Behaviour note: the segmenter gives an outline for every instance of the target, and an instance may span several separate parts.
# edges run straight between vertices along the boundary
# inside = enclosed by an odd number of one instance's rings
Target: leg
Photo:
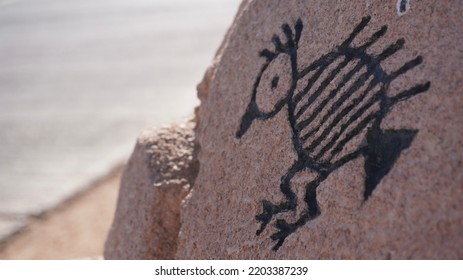
[[[279,230],[270,237],[277,242],[273,248],[276,252],[282,245],[287,237],[293,233],[299,228],[303,226],[308,222],[318,217],[321,213],[318,203],[317,196],[317,189],[322,182],[335,170],[350,161],[358,157],[364,152],[364,148],[360,148],[355,151],[343,157],[332,165],[331,169],[318,173],[318,176],[312,181],[307,184],[305,188],[305,193],[304,200],[307,206],[307,207],[301,214],[297,221],[293,223],[289,223],[282,219],[277,220],[275,226]]]
[[[278,219],[275,225],[278,230],[276,233],[270,237],[277,242],[273,248],[274,251],[277,251],[282,245],[284,241],[289,235],[293,233],[299,228],[305,225],[307,222],[316,218],[321,214],[316,196],[316,190],[319,184],[327,177],[323,175],[319,175],[315,180],[310,182],[306,187],[306,191],[304,199],[307,205],[307,210],[303,211],[301,215],[297,221],[293,223],[288,223],[284,220]]]
[[[297,199],[296,194],[292,191],[290,182],[296,173],[300,172],[304,167],[304,162],[298,159],[288,171],[281,179],[280,187],[280,191],[284,194],[285,200],[279,204],[275,204],[266,200],[262,200],[263,212],[260,214],[256,215],[255,219],[261,223],[260,229],[256,231],[256,235],[260,235],[264,230],[268,224],[276,214],[289,211],[294,211],[297,206]]]

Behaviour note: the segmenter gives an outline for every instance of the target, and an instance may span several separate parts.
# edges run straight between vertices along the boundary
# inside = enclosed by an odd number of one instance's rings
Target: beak
[[[260,113],[257,108],[257,107],[254,102],[251,102],[247,108],[245,114],[242,116],[240,125],[239,129],[236,133],[236,138],[241,138],[247,131],[250,127],[255,118],[259,118],[261,114]]]

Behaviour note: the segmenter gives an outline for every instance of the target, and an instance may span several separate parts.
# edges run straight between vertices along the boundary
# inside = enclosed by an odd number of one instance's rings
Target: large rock
[[[138,139],[133,153],[123,174],[114,221],[105,245],[104,258],[109,259],[170,259],[174,258],[177,246],[177,238],[180,225],[180,204],[189,191],[194,182],[198,167],[193,154],[194,143],[193,122],[182,125],[174,125],[158,129],[146,129]]]
[[[273,258],[277,259],[318,258],[463,258],[463,252],[463,113],[463,76],[461,68],[462,55],[463,5],[457,1],[333,1],[293,1],[256,0],[245,2],[223,45],[221,55],[203,93],[196,137],[200,147],[200,170],[193,189],[184,202],[176,258],[185,259]]]

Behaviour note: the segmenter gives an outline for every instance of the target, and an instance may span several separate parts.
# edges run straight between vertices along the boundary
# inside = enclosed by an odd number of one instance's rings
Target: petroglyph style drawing
[[[279,189],[284,196],[284,200],[279,202],[262,201],[262,212],[256,215],[256,219],[260,224],[260,228],[255,234],[260,235],[273,220],[276,228],[271,237],[276,243],[272,250],[278,250],[288,236],[321,214],[317,199],[317,189],[330,174],[350,161],[360,157],[364,158],[365,179],[364,186],[364,201],[368,200],[379,183],[391,169],[403,150],[409,148],[418,130],[412,129],[382,130],[381,123],[386,116],[398,103],[413,97],[428,90],[430,86],[430,81],[414,85],[390,96],[389,85],[398,77],[419,65],[423,62],[423,58],[418,56],[406,62],[399,68],[389,73],[382,68],[381,63],[402,49],[405,43],[403,38],[385,46],[381,52],[374,54],[368,51],[371,46],[379,42],[387,31],[387,25],[383,26],[362,43],[354,44],[354,40],[362,31],[366,33],[366,28],[370,21],[370,17],[364,17],[345,40],[328,53],[316,59],[309,66],[298,65],[298,50],[304,23],[299,19],[292,28],[287,24],[282,25],[285,43],[275,34],[272,39],[274,50],[263,49],[259,55],[266,59],[256,78],[252,91],[251,99],[241,120],[236,135],[237,139],[245,136],[254,121],[265,121],[273,117],[282,110],[287,110],[287,119],[292,129],[291,139],[297,158],[293,164],[281,178]],[[304,205],[298,205],[298,199],[291,182],[295,175],[306,170],[315,173],[316,177],[305,185]],[[288,66],[287,72],[289,77],[284,81],[280,73],[271,73],[273,62]],[[289,221],[281,218],[281,213],[290,211],[301,213],[295,221]],[[269,108],[268,100],[273,101]]]

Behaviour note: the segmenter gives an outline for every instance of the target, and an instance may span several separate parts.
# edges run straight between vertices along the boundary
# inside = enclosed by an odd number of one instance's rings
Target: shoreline
[[[64,201],[54,208],[37,215],[26,218],[25,226],[15,232],[0,242],[0,260],[25,259],[71,259],[102,258],[104,244],[108,232],[112,223],[116,205],[120,181],[125,165],[120,163],[109,170],[106,174],[91,182],[79,192]]]

